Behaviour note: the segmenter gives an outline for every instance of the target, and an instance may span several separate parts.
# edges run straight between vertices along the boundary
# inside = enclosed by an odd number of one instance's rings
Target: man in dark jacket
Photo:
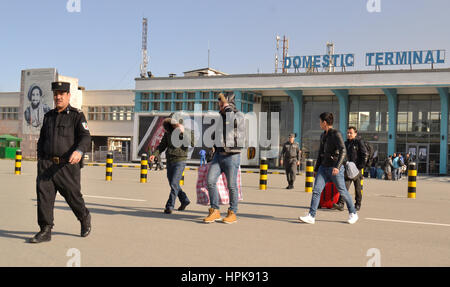
[[[362,198],[361,187],[361,180],[363,176],[362,171],[366,164],[368,156],[368,152],[362,139],[357,136],[357,129],[352,126],[347,129],[347,140],[345,143],[347,154],[347,161],[354,162],[359,171],[359,175],[352,179],[349,179],[346,175],[345,178],[346,189],[349,190],[352,182],[354,183],[355,191],[355,208],[358,212],[360,210]],[[333,209],[337,209],[342,211],[344,208],[344,200],[341,195],[338,203],[333,205]]]
[[[325,132],[321,135],[320,142],[319,155],[314,170],[316,174],[315,179],[310,209],[309,213],[305,216],[299,217],[300,221],[310,224],[314,224],[316,212],[319,205],[321,194],[327,182],[333,182],[346,203],[349,213],[348,223],[353,224],[359,219],[349,194],[345,186],[344,171],[345,169],[343,164],[346,158],[346,148],[341,133],[337,130],[333,129],[334,118],[332,113],[325,112],[320,115],[320,127]]]
[[[215,147],[215,154],[208,171],[207,180],[207,186],[209,194],[211,206],[209,209],[209,215],[202,222],[211,223],[221,220],[225,223],[229,224],[237,222],[236,215],[238,204],[238,196],[237,177],[240,164],[240,155],[244,142],[244,134],[245,128],[243,116],[237,109],[234,102],[234,94],[225,97],[223,93],[220,93],[218,98],[222,123],[222,140],[220,145]],[[216,186],[218,178],[222,172],[226,175],[227,185],[229,191],[230,207],[226,217],[222,220],[220,213],[218,201],[218,194]]]
[[[167,176],[171,190],[168,200],[165,207],[164,213],[171,214],[174,208],[176,199],[178,197],[181,203],[180,207],[177,209],[180,211],[184,210],[191,203],[185,192],[180,188],[180,180],[186,164],[188,149],[188,147],[194,145],[193,141],[194,139],[193,132],[183,127],[182,121],[168,116],[163,122],[163,126],[166,131],[160,143],[153,154],[149,159],[151,162],[163,152],[166,151],[166,160]]]

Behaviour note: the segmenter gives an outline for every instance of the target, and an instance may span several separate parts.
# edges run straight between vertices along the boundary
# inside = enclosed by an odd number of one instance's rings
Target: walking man
[[[280,165],[284,164],[288,185],[285,189],[293,189],[294,182],[296,178],[297,168],[300,164],[301,155],[301,151],[299,145],[295,140],[295,133],[291,133],[289,136],[289,140],[283,146],[280,157]]]
[[[368,156],[367,150],[363,141],[357,134],[357,129],[352,126],[347,129],[347,139],[345,143],[347,154],[347,161],[354,162],[359,171],[359,175],[352,179],[345,176],[345,182],[346,188],[348,191],[353,181],[355,189],[355,208],[358,212],[360,210],[362,198],[361,187],[361,180],[363,176],[362,171],[366,164]],[[344,208],[344,199],[342,194],[339,199],[338,203],[333,205],[333,209],[337,209],[342,211]]]
[[[163,121],[163,125],[165,132],[161,141],[155,151],[148,160],[152,161],[163,152],[166,151],[166,161],[167,176],[170,187],[170,194],[165,207],[164,213],[171,214],[175,205],[176,199],[179,198],[181,204],[178,210],[180,211],[184,210],[190,203],[188,197],[181,187],[180,182],[186,163],[188,151],[188,147],[194,145],[193,141],[194,139],[193,132],[188,129],[185,129],[182,123],[182,119],[178,120],[169,116]]]
[[[86,119],[82,111],[70,106],[70,83],[64,82],[52,82],[52,89],[55,108],[45,114],[37,146],[37,154],[38,158],[36,183],[38,224],[40,228],[40,232],[30,239],[30,243],[39,243],[51,240],[51,230],[54,225],[53,211],[56,194],[58,191],[64,198],[81,224],[81,237],[89,236],[91,229],[91,217],[81,194],[80,175],[80,170],[82,166],[82,158],[84,154],[90,147],[91,139]]]
[[[343,164],[346,157],[346,148],[341,133],[333,128],[334,117],[332,113],[325,112],[320,115],[320,127],[324,131],[320,139],[319,155],[314,170],[316,174],[309,213],[305,216],[299,217],[300,221],[310,224],[314,224],[317,209],[320,201],[320,197],[326,183],[330,181],[334,183],[338,191],[343,197],[349,211],[349,218],[347,222],[350,224],[354,224],[359,219],[349,194],[345,186],[344,171],[345,169]]]

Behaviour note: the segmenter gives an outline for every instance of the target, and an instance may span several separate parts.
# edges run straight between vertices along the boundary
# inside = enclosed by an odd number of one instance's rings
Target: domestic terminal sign
[[[445,50],[422,50],[420,51],[407,51],[385,52],[368,52],[365,56],[365,66],[380,66],[403,65],[434,64],[441,64],[445,63]],[[292,68],[296,69],[305,68],[326,68],[331,66],[334,67],[353,67],[355,62],[354,54],[335,54],[331,55],[298,56],[290,56],[285,58],[284,63],[284,68],[288,69]]]

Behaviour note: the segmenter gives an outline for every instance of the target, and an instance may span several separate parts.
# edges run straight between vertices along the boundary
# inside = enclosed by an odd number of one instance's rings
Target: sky
[[[210,48],[210,67],[229,74],[273,73],[276,48],[276,35],[289,37],[289,55],[321,55],[326,53],[326,44],[329,40],[335,44],[335,53],[355,53],[355,67],[346,70],[367,70],[364,57],[366,52],[442,49],[450,53],[450,0],[238,0],[158,0],[0,0],[0,92],[14,92],[20,90],[21,70],[37,68],[56,68],[61,75],[78,78],[79,84],[88,90],[133,89],[135,85],[134,79],[140,74],[142,18],[147,16],[149,23],[148,39],[149,69],[156,77],[165,77],[172,73],[182,76],[184,71],[208,67],[208,45]],[[380,1],[380,11],[370,13],[367,8],[367,1]],[[67,1],[80,1],[80,12],[70,12],[67,8]],[[450,68],[450,60],[446,58],[446,63],[434,67],[439,68]],[[418,66],[414,68],[427,68],[430,66]]]

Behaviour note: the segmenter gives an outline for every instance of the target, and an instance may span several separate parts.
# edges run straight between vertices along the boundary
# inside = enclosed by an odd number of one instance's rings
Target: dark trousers
[[[286,177],[289,185],[293,185],[295,181],[297,172],[297,161],[289,161],[289,160],[285,162],[285,167]]]
[[[190,202],[186,194],[182,189],[180,185],[180,181],[186,164],[183,160],[182,162],[167,163],[167,176],[171,190],[170,193],[169,198],[166,204],[166,208],[173,209],[177,198],[178,197],[181,203],[186,203]]]
[[[360,172],[356,178],[352,179],[345,178],[345,182],[346,188],[349,192],[350,189],[349,189],[352,183],[354,184],[355,190],[355,205],[357,206],[361,206],[362,196],[361,190],[362,190],[361,184],[361,180],[363,177],[363,175],[360,169]],[[343,206],[344,204],[344,200],[341,195],[339,199],[338,205]]]
[[[39,226],[54,225],[54,217],[53,213],[56,194],[58,192],[63,196],[77,218],[80,222],[89,215],[89,212],[85,205],[85,203],[81,193],[80,176],[80,164],[74,164],[74,165],[67,163],[58,165],[49,160],[38,160],[38,175],[36,181],[36,186],[38,209],[37,207],[38,222]]]

